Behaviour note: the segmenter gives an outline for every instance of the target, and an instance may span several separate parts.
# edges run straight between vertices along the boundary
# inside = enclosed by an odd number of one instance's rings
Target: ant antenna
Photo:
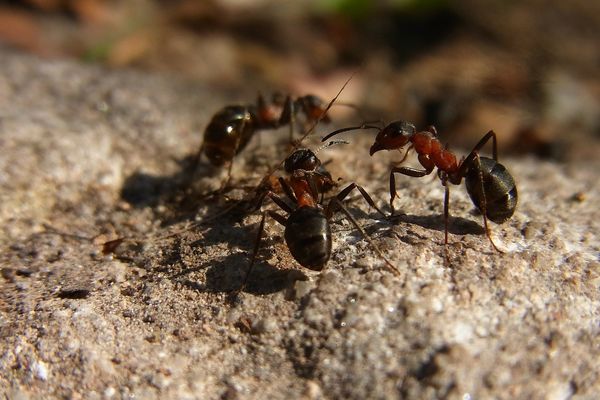
[[[345,140],[334,140],[322,145],[314,151],[314,154],[316,154],[322,150],[335,145],[344,144],[349,144],[351,143]]]
[[[365,123],[359,126],[358,126],[343,128],[334,131],[330,133],[321,139],[322,143],[323,142],[336,135],[345,132],[354,130],[367,129],[376,129],[380,131],[383,129],[379,127],[374,125],[370,125],[369,123]]]
[[[339,106],[341,106],[350,108],[354,110],[362,120],[366,120],[366,117],[361,108],[361,107],[356,104],[348,102],[338,102],[334,105]]]
[[[282,166],[287,158],[297,150],[305,139],[310,135],[311,135],[318,125],[327,114],[333,105],[337,100],[343,91],[359,70],[355,70],[352,74],[345,82],[332,100],[328,104],[326,108],[312,124],[308,130],[296,141],[296,143],[291,150],[285,157],[285,158],[271,168],[258,186],[260,187],[274,172]]]

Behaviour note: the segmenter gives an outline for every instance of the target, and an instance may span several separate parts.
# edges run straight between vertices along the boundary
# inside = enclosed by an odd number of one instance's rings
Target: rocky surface
[[[198,147],[203,126],[220,106],[240,99],[201,85],[132,72],[115,72],[70,63],[45,61],[0,50],[0,220],[1,224],[0,331],[0,392],[7,398],[176,398],[180,399],[291,398],[487,398],[594,399],[600,392],[600,269],[598,160],[583,160],[560,165],[531,158],[502,158],[519,184],[519,208],[511,221],[493,228],[494,238],[505,253],[494,252],[483,233],[481,217],[475,213],[463,186],[452,188],[450,242],[446,263],[443,250],[442,187],[437,179],[400,179],[397,219],[379,220],[357,195],[348,202],[351,212],[402,273],[394,276],[341,213],[333,218],[333,256],[326,269],[318,274],[302,268],[288,254],[279,225],[271,221],[246,289],[235,297],[249,261],[260,216],[231,205],[252,192],[239,188],[220,198],[200,195],[218,184],[223,172],[202,164],[192,191],[181,191],[178,185],[186,179],[185,165]],[[334,177],[363,184],[380,205],[386,204],[389,154],[370,158],[367,150],[372,133],[349,135],[352,145],[332,147],[320,153]],[[252,187],[285,154],[272,134],[261,134],[235,162],[235,186]],[[137,238],[122,242],[111,255],[102,254],[102,243],[123,236]]]

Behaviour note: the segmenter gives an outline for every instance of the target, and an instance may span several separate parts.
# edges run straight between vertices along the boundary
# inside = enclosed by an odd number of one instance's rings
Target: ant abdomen
[[[467,191],[474,205],[481,211],[485,208],[485,212],[488,219],[498,224],[503,223],[513,216],[515,211],[518,199],[517,189],[513,178],[504,166],[493,159],[485,157],[479,157],[479,163],[475,162],[468,170],[465,176],[465,183]]]
[[[255,118],[249,110],[247,106],[228,106],[219,111],[211,120],[205,131],[204,142],[204,152],[211,163],[216,166],[220,166],[229,161],[247,145],[255,130],[254,122]]]
[[[331,231],[328,219],[321,208],[304,206],[298,208],[290,213],[286,223],[284,237],[291,254],[298,263],[304,267],[313,270],[318,271],[322,270],[330,258],[332,245],[331,236]]]

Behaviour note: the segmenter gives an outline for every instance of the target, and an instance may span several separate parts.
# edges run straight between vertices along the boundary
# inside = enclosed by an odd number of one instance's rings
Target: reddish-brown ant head
[[[297,170],[314,171],[321,165],[321,161],[317,157],[314,152],[309,149],[297,149],[285,160],[284,164],[284,168],[287,173],[293,173],[293,171]]]
[[[317,96],[313,95],[305,95],[307,96],[300,97],[297,101],[300,106],[304,112],[308,120],[315,121],[321,117],[321,115],[325,113],[326,109],[326,103],[322,99]],[[330,121],[329,116],[325,114],[322,118],[322,122],[329,123]]]
[[[395,121],[383,128],[377,135],[374,143],[370,149],[370,155],[372,155],[378,151],[383,150],[392,150],[399,149],[406,145],[414,134],[416,130],[413,124],[403,121]]]

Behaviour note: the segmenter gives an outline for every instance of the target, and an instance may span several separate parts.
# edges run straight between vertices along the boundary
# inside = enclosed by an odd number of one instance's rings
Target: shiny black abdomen
[[[204,135],[204,153],[213,165],[219,166],[229,161],[246,146],[254,133],[255,129],[255,118],[249,107],[243,106],[227,106],[214,115],[206,129]]]
[[[332,245],[331,238],[331,232],[329,222],[320,208],[304,206],[297,209],[291,212],[287,220],[284,236],[287,245],[292,255],[298,263],[307,268],[312,270],[321,271],[330,258]]]
[[[486,209],[486,214],[487,218],[494,222],[499,224],[504,222],[510,218],[514,213],[518,199],[517,189],[513,178],[503,165],[490,158],[484,157],[480,157],[481,172],[483,179],[483,190],[485,191]],[[481,210],[483,197],[478,170],[474,162],[465,177],[465,182],[468,193],[474,205]]]

